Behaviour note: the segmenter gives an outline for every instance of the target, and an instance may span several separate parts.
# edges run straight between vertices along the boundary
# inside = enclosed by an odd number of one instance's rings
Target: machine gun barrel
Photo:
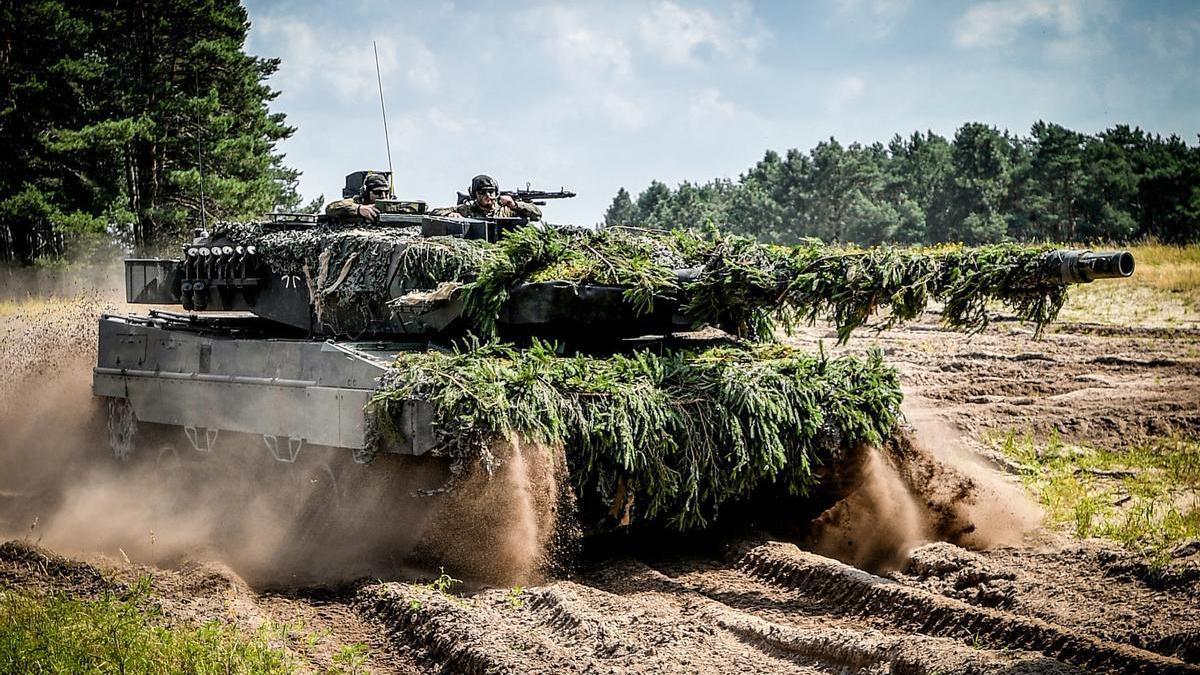
[[[528,202],[541,206],[545,206],[545,200],[554,199],[563,199],[572,198],[578,196],[575,192],[562,189],[558,191],[550,191],[536,190],[527,188],[525,189],[509,190],[501,191],[498,195],[507,195],[518,201]],[[463,204],[472,198],[469,195],[462,192],[457,192],[457,204]]]
[[[572,198],[576,196],[575,192],[560,189],[559,191],[548,191],[528,189],[507,191],[500,193],[511,195],[515,200],[537,203],[550,199],[561,199]]]
[[[1046,253],[1044,274],[1047,281],[1069,284],[1088,283],[1096,279],[1126,278],[1132,275],[1135,268],[1135,261],[1132,253],[1126,250],[1096,253],[1089,250],[1057,250]]]

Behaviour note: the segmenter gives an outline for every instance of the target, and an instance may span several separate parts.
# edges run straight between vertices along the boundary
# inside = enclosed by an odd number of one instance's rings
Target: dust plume
[[[897,463],[902,469],[906,480],[924,499],[928,507],[935,515],[936,531],[939,537],[970,549],[979,550],[1003,546],[1018,546],[1024,543],[1026,535],[1041,525],[1043,511],[1017,483],[1008,481],[1000,471],[980,455],[964,446],[961,434],[922,399],[910,395],[906,397],[905,414],[912,428],[911,434],[902,437],[892,446]]]
[[[338,582],[368,575],[395,573],[402,565],[402,558],[421,534],[430,501],[413,494],[445,481],[442,463],[395,456],[380,457],[370,467],[353,464],[348,452],[306,447],[292,465],[273,460],[261,437],[221,434],[212,453],[197,453],[180,430],[138,424],[134,454],[126,461],[115,459],[108,441],[107,403],[90,392],[95,337],[86,348],[67,340],[52,348],[42,344],[36,351],[3,349],[2,358],[34,369],[6,383],[0,406],[0,538],[25,538],[65,553],[97,554],[167,566],[195,559],[221,560],[250,582],[261,585]],[[70,319],[95,323],[95,313]],[[67,308],[70,313],[89,314],[78,304]]]
[[[842,499],[815,520],[807,543],[814,551],[872,571],[890,571],[904,566],[914,548],[932,541],[946,541],[965,548],[980,550],[1000,546],[1018,546],[1040,522],[1041,512],[1018,487],[1006,482],[998,473],[962,447],[957,433],[927,408],[915,406],[905,412],[913,428],[902,430],[880,447],[861,445],[843,471],[848,474],[841,483],[849,486]]]
[[[573,511],[572,493],[567,483],[565,455],[562,448],[554,448],[514,436],[494,444],[491,449],[499,464],[490,475],[479,463],[473,463],[451,491],[442,496],[427,533],[418,547],[422,554],[469,578],[499,585],[527,584],[538,580],[541,574],[554,566],[556,554],[571,523],[570,515]]]
[[[852,469],[854,476],[850,482],[855,486],[844,498],[817,518],[813,525],[810,547],[813,551],[865,569],[894,569],[903,565],[912,549],[924,542],[928,535],[925,513],[888,458],[874,446],[863,446],[858,452],[858,464]]]
[[[406,575],[412,552],[423,539],[442,545],[461,532],[464,548],[477,548],[477,568],[505,579],[522,580],[532,576],[555,529],[545,523],[554,521],[563,462],[544,448],[516,444],[497,476],[483,487],[497,502],[465,496],[476,485],[465,486],[457,503],[469,526],[447,515],[455,511],[420,493],[444,486],[449,476],[443,458],[382,455],[369,465],[354,464],[348,451],[305,446],[293,464],[273,460],[261,437],[221,432],[212,452],[198,452],[179,429],[139,423],[134,440],[137,448],[127,462],[116,459],[109,445],[108,402],[91,394],[91,370],[95,363],[96,325],[100,313],[131,309],[93,292],[48,299],[27,295],[5,308],[0,349],[0,538],[24,538],[67,554],[95,554],[170,567],[192,560],[219,560],[256,587],[342,582],[366,576]],[[492,518],[491,539],[483,537],[481,524]],[[461,510],[468,501],[475,510]],[[427,536],[430,522],[438,526]]]

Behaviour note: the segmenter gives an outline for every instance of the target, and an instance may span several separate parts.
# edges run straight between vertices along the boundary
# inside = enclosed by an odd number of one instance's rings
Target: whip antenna
[[[197,158],[199,174],[200,210],[201,229],[207,232],[206,221],[206,203],[204,190],[205,178],[202,152],[203,142],[202,136],[203,132],[203,126],[198,105],[196,113],[196,134]],[[198,74],[196,74],[196,80],[197,98],[199,95]]]
[[[394,175],[390,150],[390,142],[387,125],[386,111],[382,86],[379,63],[377,44],[373,40],[373,45],[377,75],[377,81],[379,90],[382,116],[385,135],[385,146],[387,150],[389,191],[394,195]]]

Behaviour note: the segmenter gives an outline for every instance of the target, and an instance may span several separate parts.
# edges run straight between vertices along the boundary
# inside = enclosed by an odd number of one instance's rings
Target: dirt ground
[[[469,580],[444,592],[433,569],[396,568],[389,574],[337,584],[250,584],[213,549],[185,538],[166,555],[152,556],[120,546],[75,550],[49,535],[54,526],[40,507],[54,500],[15,481],[14,476],[76,476],[78,456],[31,452],[38,431],[87,417],[87,365],[97,312],[120,308],[111,298],[89,297],[0,316],[0,384],[5,392],[0,465],[0,536],[0,586],[56,588],[86,597],[148,576],[167,617],[181,621],[221,620],[252,628],[267,622],[290,625],[286,646],[309,670],[325,671],[348,645],[366,645],[365,669],[375,672],[420,673],[634,672],[777,673],[899,672],[903,673],[1200,672],[1200,566],[1195,551],[1161,568],[1102,540],[1081,541],[1036,525],[1039,517],[997,457],[988,457],[983,438],[1015,429],[1110,446],[1171,434],[1200,438],[1200,330],[1059,324],[1038,341],[1023,325],[1001,321],[977,336],[943,331],[933,315],[907,327],[878,334],[864,332],[840,348],[827,328],[809,328],[789,339],[829,351],[880,349],[903,373],[907,415],[916,444],[987,490],[973,493],[960,509],[962,482],[926,465],[890,473],[876,470],[896,458],[884,453],[864,465],[874,491],[825,532],[793,541],[755,529],[683,540],[598,539],[587,543],[572,569],[513,587],[489,587]],[[926,486],[928,501],[891,500],[897,484]],[[953,528],[930,525],[929,514],[956,508]],[[122,519],[133,502],[106,502],[106,519]],[[87,438],[73,452],[106,453],[103,438]],[[53,465],[31,472],[39,460]]]

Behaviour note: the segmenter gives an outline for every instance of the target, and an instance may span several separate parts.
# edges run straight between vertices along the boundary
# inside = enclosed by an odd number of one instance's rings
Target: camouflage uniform
[[[533,221],[540,220],[542,216],[541,209],[534,204],[515,200],[514,207],[501,206],[497,197],[493,202],[493,207],[491,211],[486,211],[474,200],[469,200],[455,207],[445,207],[432,210],[429,215],[440,216],[447,216],[455,212],[467,218],[523,218]]]
[[[353,196],[355,197],[346,198],[332,202],[325,207],[325,214],[330,217],[340,220],[349,220],[360,219],[357,213],[358,207],[362,205],[362,201],[360,196]]]
[[[326,215],[333,219],[345,222],[349,221],[370,220],[359,215],[359,208],[364,205],[373,204],[374,201],[363,201],[373,190],[377,191],[389,188],[389,182],[385,176],[375,173],[369,173],[364,178],[359,195],[338,200],[330,203],[325,210]],[[414,212],[409,207],[401,207],[397,212]]]
[[[362,205],[361,197],[357,196],[332,202],[325,208],[325,214],[331,218],[345,222],[352,222],[356,220],[368,220],[357,215],[357,208]],[[404,202],[398,204],[393,201],[386,209],[381,207],[377,201],[372,204],[380,209],[380,213],[417,214],[417,208],[410,203]]]

